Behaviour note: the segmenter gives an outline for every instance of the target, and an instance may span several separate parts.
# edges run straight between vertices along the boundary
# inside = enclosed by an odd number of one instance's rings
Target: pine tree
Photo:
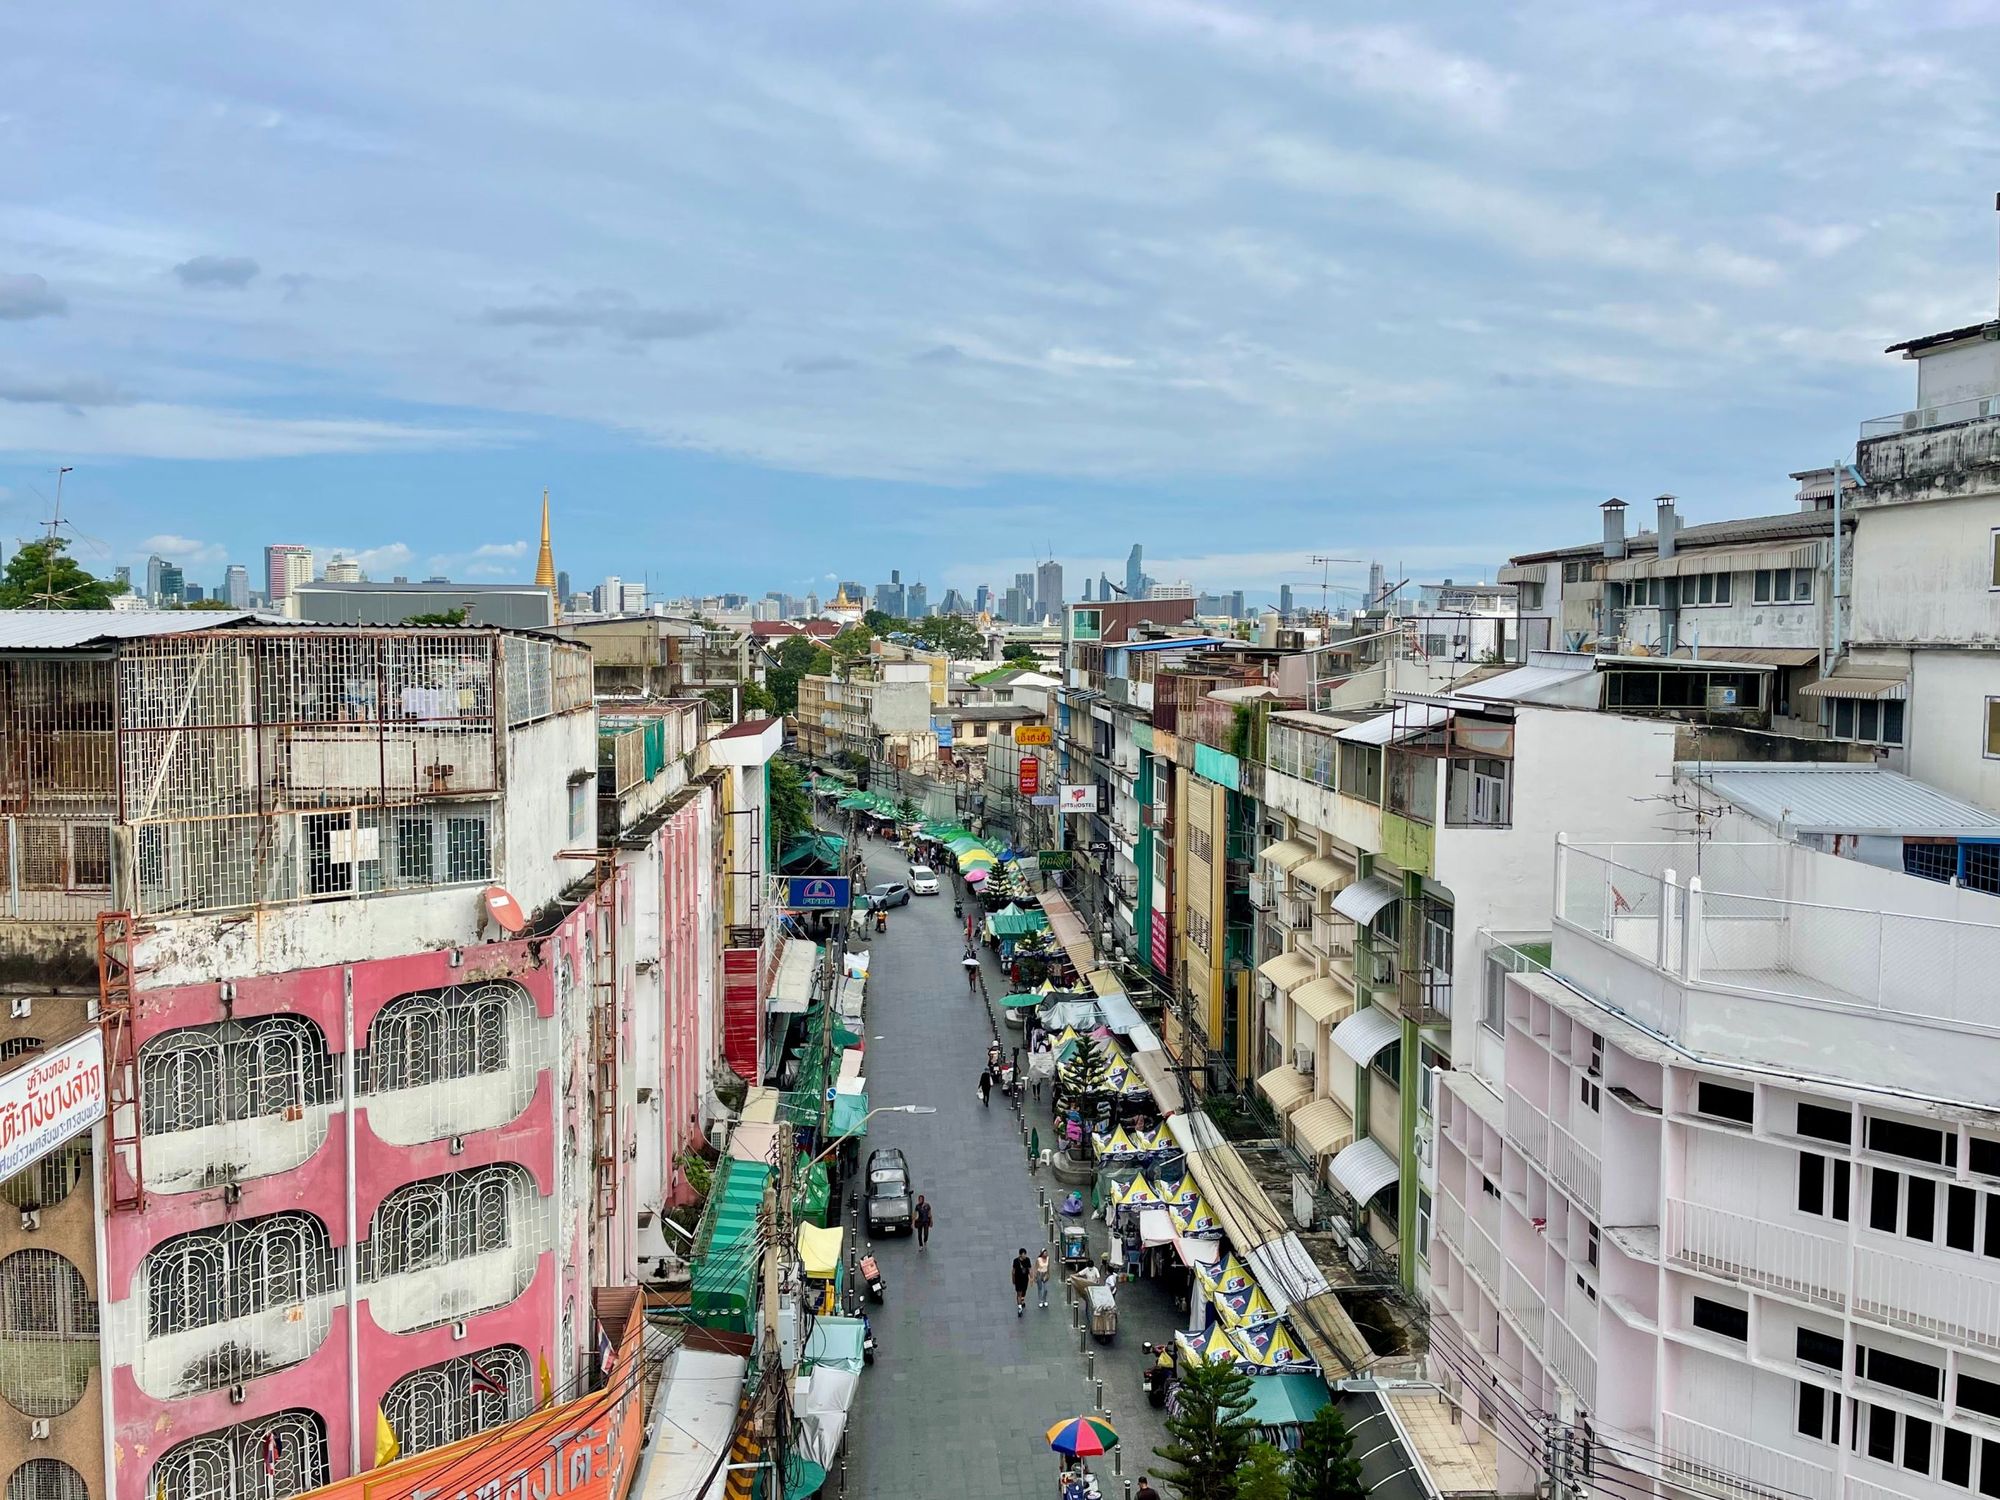
[[[1092,1127],[1097,1098],[1108,1082],[1108,1066],[1103,1047],[1088,1032],[1079,1032],[1076,1045],[1068,1061],[1060,1068],[1057,1079],[1058,1104],[1062,1109],[1075,1108],[1084,1122],[1082,1145],[1085,1160],[1092,1154]]]
[[[1292,1500],[1292,1488],[1284,1454],[1270,1444],[1259,1442],[1251,1446],[1247,1460],[1237,1476],[1235,1500]]]
[[[1352,1438],[1341,1412],[1331,1404],[1321,1408],[1303,1431],[1300,1446],[1292,1458],[1292,1500],[1364,1500],[1368,1492],[1359,1461],[1352,1456]]]
[[[1249,1376],[1237,1370],[1231,1361],[1198,1361],[1184,1368],[1176,1392],[1176,1412],[1165,1421],[1170,1441],[1154,1452],[1167,1466],[1161,1481],[1176,1500],[1237,1500],[1237,1473],[1250,1454],[1255,1427],[1248,1414],[1253,1402]]]

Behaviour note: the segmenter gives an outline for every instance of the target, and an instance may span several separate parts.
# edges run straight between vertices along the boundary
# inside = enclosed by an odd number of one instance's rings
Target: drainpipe
[[[1829,600],[1829,653],[1822,670],[1822,677],[1829,676],[1838,660],[1841,647],[1840,634],[1839,603],[1842,580],[1841,545],[1842,500],[1841,496],[1843,461],[1837,461],[1832,470],[1833,493],[1832,497],[1833,525],[1831,583],[1831,596]]]
[[[94,1278],[99,1308],[107,1306],[105,1291],[110,1268],[107,1224],[106,1173],[95,1170],[96,1163],[111,1163],[109,1133],[107,1123],[101,1119],[90,1129],[93,1152],[92,1189],[94,1201],[93,1233],[96,1262]],[[116,1335],[110,1319],[100,1317],[98,1380],[100,1393],[103,1472],[107,1477],[107,1490],[116,1491],[112,1476],[117,1475],[115,1410],[113,1400],[112,1361],[108,1356]],[[10,838],[10,849],[16,845]]]
[[[358,1349],[358,1253],[356,1143],[355,1112],[356,1108],[355,1021],[352,966],[343,966],[343,1027],[345,1032],[342,1068],[344,1101],[343,1124],[344,1137],[345,1289],[350,1474],[360,1474],[362,1449]]]

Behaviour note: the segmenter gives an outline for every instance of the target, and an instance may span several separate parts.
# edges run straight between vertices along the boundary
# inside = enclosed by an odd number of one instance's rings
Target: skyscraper
[[[184,573],[180,566],[163,562],[159,572],[158,592],[155,599],[156,603],[164,605],[182,603],[185,597]]]
[[[1293,611],[1293,593],[1291,584],[1281,584],[1278,597],[1278,610],[1281,617],[1289,618]]]
[[[337,554],[326,565],[324,576],[325,581],[337,583],[355,583],[363,581],[362,569],[357,562]]]
[[[1002,601],[1001,616],[1004,623],[1019,624],[1024,622],[1027,603],[1019,585],[1007,588]]]
[[[973,603],[975,612],[981,614],[990,613],[993,602],[992,591],[988,585],[982,584],[976,587]]]
[[[556,594],[558,601],[567,601],[571,592],[571,582],[569,573],[564,569],[556,574]]]
[[[222,597],[234,609],[246,609],[249,605],[250,592],[247,569],[240,565],[231,565],[225,569]]]
[[[157,604],[161,602],[163,572],[169,565],[165,559],[156,554],[149,557],[146,572],[146,597],[149,603]]]
[[[921,620],[928,612],[928,601],[926,585],[919,581],[910,585],[905,594],[905,612],[908,618]]]
[[[598,613],[613,615],[620,613],[623,602],[623,581],[618,575],[608,575],[597,589],[595,602]]]
[[[1086,577],[1083,589],[1082,602],[1088,603],[1092,602],[1094,582],[1090,578]]]
[[[1060,618],[1064,602],[1063,567],[1052,559],[1038,564],[1035,576],[1035,600],[1037,613],[1044,618]]]
[[[1098,597],[1100,601],[1111,602],[1113,598],[1114,588],[1107,574],[1100,572],[1098,583]]]
[[[1135,542],[1128,555],[1125,584],[1127,598],[1136,600],[1145,597],[1145,576],[1143,568],[1143,546]]]
[[[273,608],[282,608],[296,585],[311,582],[313,575],[313,554],[309,547],[299,544],[270,544],[265,549],[267,597]]]
[[[1013,623],[1027,623],[1033,619],[1035,614],[1035,574],[1031,571],[1015,574],[1014,587],[1019,591],[1022,600],[1021,613]]]
[[[897,618],[902,618],[915,612],[906,606],[905,590],[901,582],[899,570],[891,569],[889,582],[877,584],[874,593],[874,607],[881,612]]]

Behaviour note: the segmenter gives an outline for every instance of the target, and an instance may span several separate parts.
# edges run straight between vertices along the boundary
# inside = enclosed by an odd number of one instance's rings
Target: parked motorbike
[[[1165,1407],[1174,1377],[1172,1349],[1169,1344],[1149,1343],[1142,1345],[1146,1362],[1142,1370],[1142,1383],[1148,1403],[1155,1408]]]
[[[864,1332],[862,1347],[864,1365],[872,1365],[875,1359],[877,1342],[870,1323],[864,1312],[862,1318]]]
[[[886,1282],[873,1255],[861,1257],[859,1264],[860,1274],[869,1300],[876,1303],[882,1303],[885,1297]]]

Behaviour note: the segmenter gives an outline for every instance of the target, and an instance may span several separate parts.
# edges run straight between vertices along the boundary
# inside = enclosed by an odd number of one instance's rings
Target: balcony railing
[[[1569,1329],[1551,1306],[1545,1306],[1542,1327],[1543,1350],[1551,1367],[1576,1394],[1585,1408],[1595,1408],[1597,1369],[1596,1358]]]
[[[1867,420],[1861,423],[1859,436],[1863,440],[1926,430],[2000,415],[2000,394],[1941,403]]]
[[[1664,1228],[1664,1254],[1688,1268],[1835,1308],[1845,1299],[1847,1246],[1841,1241],[1705,1205],[1670,1198]]]
[[[1855,1280],[1852,1314],[1933,1338],[1989,1350],[2000,1349],[2000,1281],[1862,1246],[1855,1251]]]
[[[1547,1163],[1552,1177],[1595,1216],[1600,1197],[1600,1164],[1597,1154],[1579,1142],[1561,1125],[1551,1121]]]
[[[1466,1235],[1462,1245],[1469,1266],[1496,1298],[1501,1297],[1504,1284],[1503,1261],[1497,1246],[1475,1220],[1468,1216],[1465,1225]]]
[[[1543,1327],[1546,1308],[1546,1301],[1541,1292],[1532,1285],[1525,1276],[1510,1263],[1503,1269],[1503,1298],[1505,1307],[1524,1328],[1537,1331]]]
[[[1510,1092],[1507,1099],[1506,1128],[1507,1134],[1530,1159],[1538,1163],[1547,1162],[1548,1122],[1544,1115],[1520,1095]]]
[[[1662,1444],[1666,1454],[1663,1467],[1678,1481],[1691,1489],[1730,1500],[1781,1494],[1804,1500],[1836,1500],[1834,1470],[1672,1413],[1662,1413]]]

